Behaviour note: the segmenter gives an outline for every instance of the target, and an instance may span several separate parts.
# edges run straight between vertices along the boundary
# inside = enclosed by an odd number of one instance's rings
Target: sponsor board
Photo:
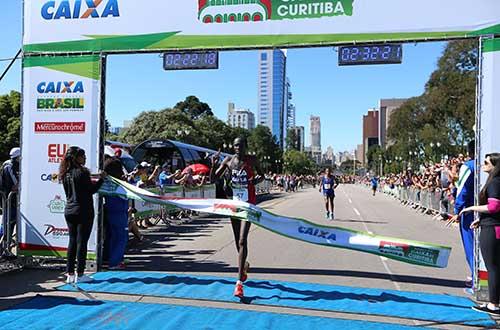
[[[58,133],[73,133],[71,134],[85,133],[86,126],[86,122],[34,122],[35,129],[35,133],[57,134]]]

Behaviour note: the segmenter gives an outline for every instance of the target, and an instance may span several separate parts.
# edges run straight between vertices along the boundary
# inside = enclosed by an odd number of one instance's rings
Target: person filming
[[[83,283],[92,281],[92,279],[84,274],[86,262],[88,241],[92,230],[94,215],[94,208],[92,195],[96,193],[101,186],[107,173],[102,172],[99,179],[96,183],[92,183],[89,170],[84,166],[86,162],[85,151],[77,146],[71,146],[67,151],[60,165],[59,174],[59,180],[63,185],[66,198],[66,204],[64,212],[69,232],[69,237],[67,263],[67,283]],[[77,259],[77,273],[75,276],[75,263]]]
[[[479,206],[473,206],[463,209],[460,214],[461,215],[474,211],[479,213],[480,217],[471,224],[471,228],[481,228],[479,239],[481,252],[488,272],[488,277],[489,303],[472,307],[473,309],[495,315],[500,315],[500,270],[498,261],[500,257],[500,153],[494,153],[486,155],[482,170],[489,174],[487,181],[480,193],[479,198]]]

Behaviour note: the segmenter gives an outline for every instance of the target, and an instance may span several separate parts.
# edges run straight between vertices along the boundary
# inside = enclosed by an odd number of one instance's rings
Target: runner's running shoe
[[[243,298],[244,296],[243,288],[243,284],[241,282],[237,282],[234,291],[234,296],[236,297]]]
[[[325,218],[328,219],[329,219],[330,215],[330,212],[326,212]]]
[[[75,279],[75,275],[73,274],[74,275],[67,274],[66,277],[67,275],[66,282],[67,284],[71,284],[74,283]]]

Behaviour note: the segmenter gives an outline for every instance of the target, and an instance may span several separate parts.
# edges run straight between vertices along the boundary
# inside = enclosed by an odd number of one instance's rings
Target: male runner
[[[234,145],[235,155],[225,158],[220,166],[215,173],[215,177],[219,177],[228,169],[231,176],[231,180],[232,196],[227,196],[230,198],[247,202],[251,204],[256,204],[256,193],[255,186],[265,178],[255,157],[246,154],[247,142],[245,138],[241,137],[235,139],[233,145]],[[247,279],[247,275],[249,264],[246,260],[248,255],[248,249],[247,242],[251,223],[247,221],[242,221],[235,218],[231,218],[231,222],[238,254],[238,280],[235,287],[234,295],[241,298],[244,296],[243,289],[243,282]]]
[[[334,200],[335,196],[334,189],[337,188],[338,184],[335,179],[333,175],[331,175],[329,168],[325,168],[325,173],[321,180],[319,192],[323,191],[323,194],[325,202],[326,214],[326,218],[332,220],[334,219]]]
[[[378,185],[378,180],[376,176],[373,176],[371,180],[371,184],[372,188],[373,196],[375,196]]]

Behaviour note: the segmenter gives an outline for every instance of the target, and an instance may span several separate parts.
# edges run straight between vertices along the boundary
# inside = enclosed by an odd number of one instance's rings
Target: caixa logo
[[[45,2],[41,9],[41,15],[45,20],[70,19],[101,18],[112,17],[119,17],[120,15],[119,11],[118,0],[64,0],[62,1],[49,1]]]
[[[55,173],[53,174],[42,174],[40,178],[42,182],[46,182],[59,183],[58,176],[59,175]]]
[[[60,94],[69,93],[67,94],[74,93],[84,93],[84,86],[82,81],[74,82],[76,81],[61,81],[59,82],[42,82],[38,84],[37,89],[38,93],[43,94]]]

